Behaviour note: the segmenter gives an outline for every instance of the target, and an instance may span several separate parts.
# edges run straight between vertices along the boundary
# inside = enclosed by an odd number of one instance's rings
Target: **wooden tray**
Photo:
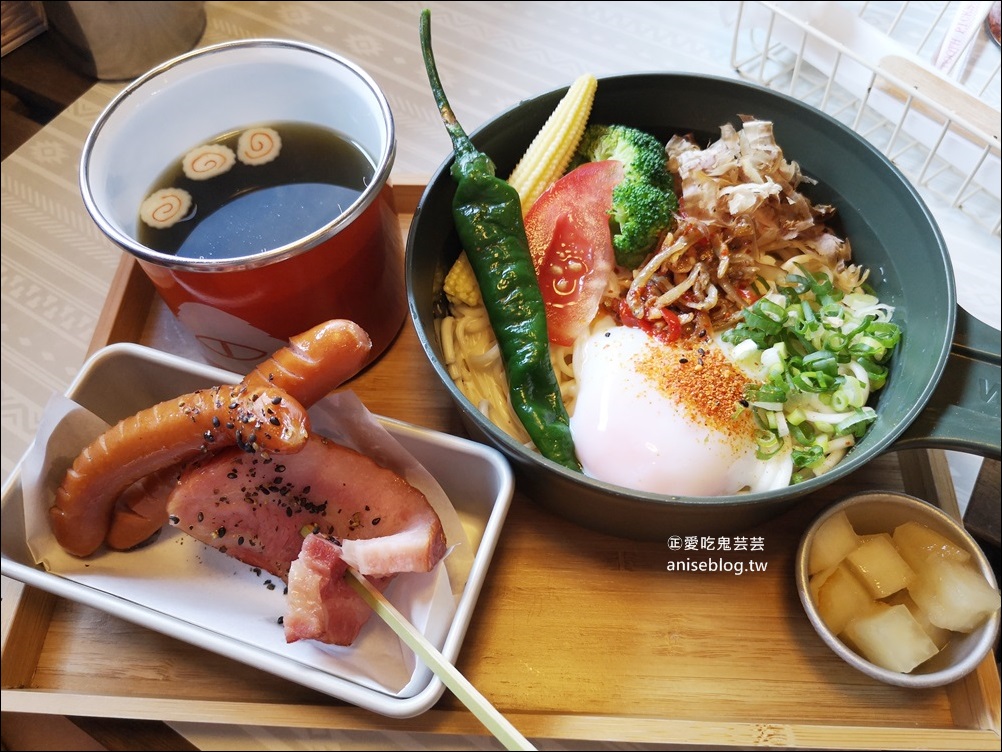
[[[457,664],[459,669],[526,737],[613,742],[860,749],[1000,749],[1000,690],[998,669],[992,655],[967,679],[945,688],[911,691],[877,683],[843,664],[816,636],[801,609],[794,586],[793,559],[798,538],[808,521],[832,500],[861,489],[901,489],[957,510],[943,453],[911,451],[881,456],[846,480],[807,499],[784,516],[748,532],[765,542],[761,553],[716,552],[710,557],[725,561],[753,561],[767,571],[682,573],[667,570],[687,557],[662,543],[639,543],[594,533],[551,515],[517,492]],[[480,723],[448,691],[433,709],[413,719],[388,719],[77,604],[25,587],[9,630],[2,661],[3,710],[18,713],[339,729],[484,735]],[[433,372],[408,321],[388,353],[350,384],[373,413],[462,434],[458,414]],[[91,348],[117,341],[142,341],[155,346],[159,303],[145,277],[131,260],[123,259]],[[398,186],[402,231],[408,226],[421,186]]]

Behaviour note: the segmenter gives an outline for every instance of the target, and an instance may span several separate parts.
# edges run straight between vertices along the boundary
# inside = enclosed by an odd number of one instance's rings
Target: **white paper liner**
[[[26,542],[33,556],[47,571],[277,656],[301,662],[306,666],[399,698],[413,697],[430,682],[431,672],[377,615],[369,620],[351,647],[339,647],[306,640],[287,645],[279,618],[285,611],[284,583],[278,578],[256,570],[167,525],[154,543],[126,553],[104,549],[85,559],[67,554],[55,540],[48,521],[48,511],[67,468],[83,448],[107,428],[109,424],[63,395],[55,395],[45,409],[35,440],[24,459],[22,470]],[[380,425],[352,392],[343,390],[321,401],[310,410],[312,430],[366,454],[400,474],[424,493],[442,520],[450,552],[431,573],[398,575],[385,593],[389,599],[433,644],[441,648],[452,623],[474,556],[458,514],[435,478]],[[267,656],[263,657],[262,668],[267,668]]]

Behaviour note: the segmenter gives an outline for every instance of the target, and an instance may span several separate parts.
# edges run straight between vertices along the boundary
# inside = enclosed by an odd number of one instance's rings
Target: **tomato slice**
[[[533,204],[525,218],[527,236],[546,309],[549,338],[555,344],[572,345],[577,335],[587,327],[595,317],[615,261],[608,215],[612,205],[612,190],[624,177],[623,165],[617,159],[583,164],[558,180]]]

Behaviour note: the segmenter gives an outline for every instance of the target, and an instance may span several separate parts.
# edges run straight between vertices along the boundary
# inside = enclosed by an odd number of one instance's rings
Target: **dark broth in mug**
[[[138,240],[149,248],[165,253],[194,258],[226,259],[250,255],[290,244],[328,224],[356,201],[374,176],[374,164],[361,148],[336,131],[312,124],[293,122],[280,122],[229,132],[189,151],[161,174],[148,193],[140,213]]]

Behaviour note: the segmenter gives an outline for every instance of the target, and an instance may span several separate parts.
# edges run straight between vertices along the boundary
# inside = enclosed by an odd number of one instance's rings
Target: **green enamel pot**
[[[693,133],[703,144],[718,137],[722,123],[740,124],[739,113],[773,121],[777,144],[818,184],[800,188],[815,202],[837,207],[841,234],[850,239],[855,261],[871,269],[869,280],[882,301],[895,307],[895,319],[903,328],[902,341],[892,359],[887,384],[876,396],[877,422],[834,470],[821,477],[777,491],[721,497],[670,496],[638,492],[590,479],[522,447],[489,422],[460,392],[447,373],[435,329],[443,278],[460,250],[450,211],[455,185],[450,175],[451,153],[431,179],[416,210],[407,241],[406,274],[411,318],[426,355],[452,397],[471,436],[502,451],[514,467],[520,490],[534,501],[586,527],[626,538],[656,540],[679,534],[724,534],[738,532],[781,514],[803,496],[842,479],[885,451],[940,447],[1000,459],[1000,333],[958,307],[954,276],[946,243],[929,208],[905,176],[872,145],[835,119],[793,98],[744,82],[698,75],[654,73],[600,78],[591,122],[622,123],[645,129],[665,140],[673,133]],[[475,145],[495,160],[498,175],[506,176],[565,92],[565,87],[523,102],[492,119],[472,134]]]

